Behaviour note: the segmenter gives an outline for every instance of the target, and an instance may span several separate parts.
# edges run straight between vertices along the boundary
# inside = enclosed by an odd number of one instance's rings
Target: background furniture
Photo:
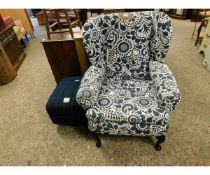
[[[209,72],[210,70],[210,45],[208,45],[206,51],[203,63],[205,67],[206,67]]]
[[[170,9],[170,16],[171,18],[180,19],[187,19],[191,17],[192,10],[190,9]]]
[[[48,100],[46,107],[46,109],[51,119],[54,124],[71,125],[75,126],[78,125],[83,125],[87,126],[87,119],[85,115],[85,111],[80,107],[76,101],[76,94],[78,90],[82,77],[80,76],[76,76],[78,77],[70,77],[62,79],[62,81],[58,84]]]
[[[203,52],[204,54],[205,55],[206,55],[207,47],[208,46],[210,45],[210,24],[208,21],[208,25],[207,25],[205,33],[203,39],[199,48],[199,52]],[[210,18],[210,17],[207,18],[209,22]]]
[[[4,85],[10,82],[14,79],[17,74],[16,75],[16,71],[15,69],[11,63],[10,60],[7,55],[3,47],[2,46],[1,44],[0,47],[0,85]]]
[[[23,36],[28,40],[26,31],[25,30],[25,29],[22,24],[21,20],[15,20],[14,22],[11,16],[7,16],[3,17],[3,18],[5,25],[5,27],[12,25],[13,27],[13,29],[18,39],[24,47],[26,47],[24,42],[22,38]]]
[[[11,16],[14,22],[16,20],[21,20],[23,26],[27,34],[31,34],[29,35],[33,38],[35,38],[34,35],[34,29],[29,16],[26,9],[0,9],[0,13],[3,17],[7,16]]]
[[[16,70],[18,70],[24,59],[25,59],[26,55],[23,50],[23,46],[21,45],[20,44],[18,39],[13,29],[13,26],[9,26],[0,32],[0,43],[1,47],[5,52],[5,53],[9,59],[12,65],[15,69]]]
[[[1,15],[0,13],[0,31],[4,29],[5,27],[5,23],[2,16]]]
[[[83,26],[87,19],[87,9],[75,9],[77,12],[82,25]],[[45,25],[45,20],[43,11],[38,11],[40,12],[36,13],[36,15],[39,25]]]
[[[77,39],[57,40],[43,40],[42,43],[47,57],[51,68],[55,79],[58,84],[63,78],[73,76],[79,76],[85,73],[89,66],[89,63],[85,53],[82,41],[82,38],[75,38]]]
[[[93,14],[95,14],[99,15],[103,13],[104,14],[116,13],[129,12],[144,11],[152,11],[155,9],[110,9],[104,8],[106,9],[87,9],[87,14],[88,18],[93,17]]]
[[[88,11],[87,9],[77,9],[80,20],[82,24],[83,27],[87,19]]]
[[[123,9],[109,9],[105,8],[107,9],[103,9],[103,13],[106,14],[117,13],[121,13],[126,11]]]
[[[3,19],[5,26],[6,27],[7,26],[14,25],[14,22],[11,16],[4,16]]]
[[[50,34],[55,33],[71,32],[70,33],[72,38],[74,38],[74,34],[72,28],[76,25],[78,25],[80,28],[81,30],[82,26],[82,25],[77,12],[76,10],[62,9],[44,9],[43,11],[45,19],[46,28],[48,39],[51,39]]]
[[[197,31],[197,38],[195,43],[195,47],[196,46],[199,40],[203,38],[203,36],[201,34],[202,29],[205,28],[205,30],[208,24],[208,19],[207,18],[203,18],[205,19],[201,20],[201,23]]]
[[[43,10],[41,9],[29,9],[34,17],[37,16],[35,15]]]
[[[147,13],[143,12],[123,13],[98,16],[89,20],[84,26],[84,45],[90,61],[91,65],[84,75],[77,94],[77,101],[86,111],[86,115],[88,119],[88,127],[91,132],[98,134],[124,135],[141,136],[155,136],[158,140],[155,146],[156,151],[161,149],[160,143],[164,141],[168,128],[169,112],[174,110],[180,99],[180,94],[174,77],[170,70],[164,62],[167,53],[170,46],[170,41],[172,37],[172,28],[170,18],[164,13],[157,13],[152,11]],[[97,136],[96,146],[101,146]]]
[[[201,30],[203,26],[206,26],[205,18],[209,17],[210,15],[210,9],[193,9],[192,14],[191,21],[194,22],[195,22],[194,29],[193,28],[192,39],[194,35],[197,35],[196,44],[194,45],[197,45],[198,39],[199,39]],[[201,24],[197,30],[198,30],[196,34],[196,27],[198,22],[200,22],[201,20]]]
[[[36,15],[38,22],[40,26],[43,25],[45,25],[45,20],[43,11],[39,11],[41,12],[36,13]]]
[[[20,32],[22,36],[21,35],[21,39],[23,35],[26,39],[27,40],[28,40],[26,31],[21,21],[22,20],[15,20],[14,22],[14,26],[18,27],[19,29],[20,27]],[[14,27],[13,28],[14,30]]]
[[[192,10],[191,21],[194,22],[199,22],[205,18],[210,16],[210,9],[194,9]]]
[[[74,40],[66,40],[64,41],[55,41],[51,42],[47,41],[42,41],[43,46],[47,57],[55,79],[58,84],[63,78],[73,76],[78,76],[82,75],[79,63],[78,57]]]

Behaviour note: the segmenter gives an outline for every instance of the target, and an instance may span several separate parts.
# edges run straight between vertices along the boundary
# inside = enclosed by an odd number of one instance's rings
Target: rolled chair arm
[[[83,79],[82,80],[78,91],[76,97],[77,102],[82,106],[85,110],[93,106],[98,98],[99,93],[100,91],[101,85],[104,79],[104,74],[105,72],[103,68],[99,68],[95,66],[91,65],[84,75]]]
[[[166,64],[158,62],[159,61],[150,61],[149,65],[150,67],[150,73],[152,80],[154,83],[155,84],[159,99],[160,99],[161,106],[165,106],[170,111],[174,110],[176,106],[180,100],[181,99],[179,89],[178,89],[176,81],[172,73]]]

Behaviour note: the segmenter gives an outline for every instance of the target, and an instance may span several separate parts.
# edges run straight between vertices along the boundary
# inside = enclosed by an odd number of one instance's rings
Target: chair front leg
[[[165,136],[163,135],[161,136],[156,136],[157,141],[155,145],[155,149],[158,151],[161,150],[161,145],[159,145],[165,141]]]
[[[99,147],[97,148],[101,147],[101,141],[98,134],[94,132],[91,132],[92,137],[96,140],[96,147]]]

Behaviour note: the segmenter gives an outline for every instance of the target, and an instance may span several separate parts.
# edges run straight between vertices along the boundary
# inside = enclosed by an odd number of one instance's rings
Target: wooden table
[[[73,76],[79,76],[84,74],[88,68],[89,66],[89,62],[86,55],[83,45],[83,43],[82,34],[83,30],[79,30],[74,32],[74,40],[69,33],[70,32],[55,34],[51,34],[51,40],[45,39],[43,39],[41,43],[42,43],[45,50],[46,55],[56,81],[58,84],[64,77]]]

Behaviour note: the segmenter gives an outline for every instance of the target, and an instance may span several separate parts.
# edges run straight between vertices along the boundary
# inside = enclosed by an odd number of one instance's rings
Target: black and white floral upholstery
[[[176,81],[170,70],[164,62],[167,53],[169,48],[172,35],[172,29],[170,19],[165,13],[149,12],[139,12],[131,13],[129,19],[121,18],[119,14],[115,14],[103,15],[92,18],[87,21],[84,27],[84,45],[90,61],[92,64],[85,74],[81,82],[79,90],[77,94],[77,102],[87,111],[86,115],[88,119],[88,126],[90,130],[97,133],[101,133],[117,135],[156,136],[164,135],[167,133],[169,118],[169,112],[174,110],[180,99],[180,95]]]

